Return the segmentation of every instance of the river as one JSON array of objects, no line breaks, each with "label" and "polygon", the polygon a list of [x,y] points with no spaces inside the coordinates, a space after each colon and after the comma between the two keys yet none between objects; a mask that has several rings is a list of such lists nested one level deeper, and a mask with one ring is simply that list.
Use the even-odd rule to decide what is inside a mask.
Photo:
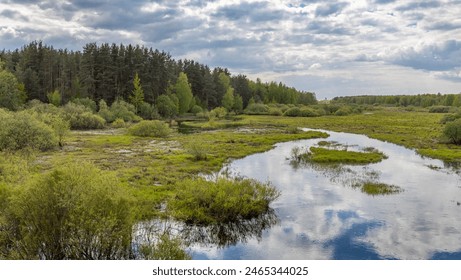
[{"label": "river", "polygon": [[[242,225],[230,225],[223,228],[193,229],[191,235],[206,237],[204,241],[191,243],[190,252],[194,259],[316,259],[461,259],[461,178],[457,171],[437,160],[422,157],[410,149],[366,137],[362,135],[324,131],[331,135],[328,139],[311,139],[277,144],[272,150],[233,161],[225,169],[231,174],[270,182],[280,190],[282,195],[270,205],[275,210],[259,220],[250,221]],[[363,165],[344,165],[338,168],[328,168],[305,165],[297,166],[292,164],[289,159],[293,146],[305,148],[317,145],[319,141],[337,142],[350,150],[360,150],[365,147],[373,147],[387,155],[387,159],[375,164]],[[352,186],[357,181],[369,179],[400,187],[402,192],[389,195],[369,195]]]}]

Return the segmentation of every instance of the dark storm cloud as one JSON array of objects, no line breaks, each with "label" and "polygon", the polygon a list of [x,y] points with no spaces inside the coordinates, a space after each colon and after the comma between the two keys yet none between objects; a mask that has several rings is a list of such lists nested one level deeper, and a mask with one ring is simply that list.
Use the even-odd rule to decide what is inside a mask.
[{"label": "dark storm cloud", "polygon": [[315,15],[318,17],[324,17],[335,14],[340,13],[343,9],[349,5],[349,3],[343,2],[339,2],[337,3],[321,4],[321,5],[317,7],[315,11]]},{"label": "dark storm cloud", "polygon": [[433,71],[445,71],[454,69],[461,66],[461,41],[450,40],[438,45],[431,45],[425,46],[419,50],[412,48],[399,54],[394,61],[396,64],[422,70]]}]

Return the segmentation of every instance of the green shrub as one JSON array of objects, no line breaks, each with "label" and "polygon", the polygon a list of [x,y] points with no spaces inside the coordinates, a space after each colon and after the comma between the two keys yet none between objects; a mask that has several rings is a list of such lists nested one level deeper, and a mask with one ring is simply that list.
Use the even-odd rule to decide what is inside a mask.
[{"label": "green shrub", "polygon": [[118,118],[122,119],[126,122],[136,122],[141,120],[141,118],[140,117],[136,115],[136,111],[135,106],[120,99],[117,99],[110,107],[110,112],[112,113],[113,117],[114,120]]},{"label": "green shrub", "polygon": [[295,117],[301,116],[301,109],[298,107],[293,107],[285,111],[284,116]]},{"label": "green shrub", "polygon": [[208,149],[206,144],[197,142],[191,142],[186,148],[187,152],[192,155],[194,160],[198,161],[207,159],[207,153]]},{"label": "green shrub", "polygon": [[76,98],[71,101],[75,104],[81,105],[90,110],[94,113],[96,112],[97,108],[96,102],[91,99],[87,97],[85,98]]},{"label": "green shrub", "polygon": [[343,106],[339,108],[334,114],[337,116],[346,116],[351,114],[352,113],[352,109],[350,107],[346,106]]},{"label": "green shrub", "polygon": [[269,113],[269,107],[266,105],[259,103],[252,103],[254,104],[249,104],[245,110],[244,113],[250,115],[265,115]]},{"label": "green shrub", "polygon": [[112,127],[117,128],[124,128],[126,125],[125,121],[123,119],[119,118],[117,119],[112,123]]},{"label": "green shrub", "polygon": [[52,127],[39,120],[33,115],[27,112],[7,113],[4,110],[0,115],[0,151],[15,151],[25,149],[29,149],[45,151],[53,148],[58,145],[58,140]]},{"label": "green shrub", "polygon": [[180,181],[176,185],[176,194],[174,198],[168,202],[168,207],[174,217],[183,220],[188,223],[205,225],[230,222],[255,218],[266,213],[269,209],[269,204],[279,197],[280,193],[276,188],[268,184],[263,184],[253,180],[247,179],[230,179],[220,178],[215,181],[208,181],[204,179],[188,179]]},{"label": "green shrub", "polygon": [[443,131],[443,134],[451,143],[459,145],[461,144],[461,119],[457,119],[455,120],[447,123]]},{"label": "green shrub", "polygon": [[171,130],[165,122],[160,121],[156,120],[148,121],[145,120],[138,123],[129,128],[129,133],[132,135],[144,137],[166,137],[171,134]]},{"label": "green shrub", "polygon": [[154,119],[157,115],[158,114],[155,107],[152,105],[146,102],[141,102],[138,108],[138,115],[144,119],[149,120]]},{"label": "green shrub", "polygon": [[98,115],[105,119],[106,122],[109,123],[113,122],[115,119],[114,114],[112,113],[107,105],[107,104],[102,98],[99,102],[99,108]]},{"label": "green shrub", "polygon": [[131,249],[132,223],[131,199],[120,185],[115,175],[103,172],[88,163],[71,163],[53,170],[36,178],[13,195],[8,206],[5,224],[0,230],[8,230],[13,233],[9,235],[10,243],[7,247],[9,252],[3,252],[10,258],[33,259],[126,259],[130,257]]},{"label": "green shrub", "polygon": [[301,108],[300,112],[300,116],[305,117],[315,117],[319,116],[317,112],[310,108],[306,107],[302,108]]},{"label": "green shrub", "polygon": [[448,113],[450,111],[451,107],[449,106],[432,106],[429,108],[429,112],[432,113]]},{"label": "green shrub", "polygon": [[196,115],[203,112],[202,106],[201,108],[199,105],[194,105],[190,111],[192,114]]},{"label": "green shrub", "polygon": [[83,113],[76,115],[72,115],[69,119],[72,130],[73,129],[81,130],[86,129],[100,129],[104,128],[105,124],[105,120],[100,116],[92,113],[90,112],[83,112]]},{"label": "green shrub", "polygon": [[227,114],[227,110],[223,107],[218,107],[209,112],[210,119],[215,119],[213,118],[220,119],[224,118]]},{"label": "green shrub", "polygon": [[169,118],[173,117],[179,114],[179,107],[175,100],[172,99],[173,96],[177,98],[176,96],[172,95],[167,95],[163,94],[158,97],[156,102],[157,106],[158,112],[162,117]]},{"label": "green shrub", "polygon": [[276,116],[282,116],[283,114],[282,110],[278,108],[270,108],[268,112],[269,115]]}]

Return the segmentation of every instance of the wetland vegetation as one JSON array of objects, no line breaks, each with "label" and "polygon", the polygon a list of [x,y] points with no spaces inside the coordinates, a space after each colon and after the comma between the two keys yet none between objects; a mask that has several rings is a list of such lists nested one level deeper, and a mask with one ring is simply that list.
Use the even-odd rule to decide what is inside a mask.
[{"label": "wetland vegetation", "polygon": [[[293,148],[283,156],[297,162],[297,168],[323,168],[322,172],[331,173],[330,181],[341,180],[351,187],[373,196],[401,193],[406,188],[380,181],[379,174],[367,167],[385,163],[388,156],[377,147],[364,146],[359,148],[340,142],[325,140],[333,131],[360,134],[415,150],[420,155],[438,159],[454,164],[461,162],[461,116],[459,95],[426,95],[373,98],[369,97],[341,98],[318,103],[313,93],[296,90],[280,83],[253,81],[242,75],[232,76],[227,69],[211,69],[193,61],[175,61],[165,53],[132,46],[87,45],[83,53],[60,52],[35,41],[18,52],[0,52],[0,259],[123,259],[144,258],[175,259],[190,258],[184,246],[198,242],[194,236],[206,236],[207,242],[223,246],[243,242],[252,237],[260,237],[264,231],[277,223],[277,216],[271,206],[284,193],[268,181],[230,176],[209,180],[204,178],[218,172],[234,160],[271,150],[276,144],[293,141],[316,141],[313,145]],[[158,230],[147,243],[136,243],[137,225],[157,219],[170,219],[188,225],[182,229],[190,236]],[[113,63],[100,58],[111,52],[120,60],[136,58],[139,64],[122,67],[123,63],[106,67],[99,66]],[[60,68],[64,58],[74,62],[66,65],[66,72]]]}]

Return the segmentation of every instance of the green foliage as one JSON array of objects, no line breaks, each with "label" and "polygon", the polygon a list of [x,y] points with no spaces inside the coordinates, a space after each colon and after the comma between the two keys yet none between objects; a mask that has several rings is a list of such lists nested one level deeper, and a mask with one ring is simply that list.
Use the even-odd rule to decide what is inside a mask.
[{"label": "green foliage", "polygon": [[237,113],[241,113],[243,110],[243,100],[241,95],[237,94],[235,94],[234,99],[233,110]]},{"label": "green foliage", "polygon": [[203,112],[202,106],[201,108],[199,105],[194,105],[191,110],[191,114],[192,112],[195,116],[196,115]]},{"label": "green foliage", "polygon": [[341,106],[335,113],[336,116],[346,116],[351,114],[352,113],[352,109],[350,107],[346,106]]},{"label": "green foliage", "polygon": [[193,158],[195,161],[206,160],[208,156],[207,155],[207,154],[209,150],[206,144],[205,144],[201,142],[194,141],[189,144],[188,144],[186,148],[187,152],[193,156]]},{"label": "green foliage", "polygon": [[165,122],[157,120],[147,121],[146,120],[138,123],[129,128],[129,132],[131,135],[145,137],[166,137],[170,135],[171,134],[171,130]]},{"label": "green foliage", "polygon": [[142,245],[140,250],[142,258],[148,260],[188,260],[192,258],[183,248],[182,241],[178,238],[171,237],[171,234],[165,233],[158,238],[158,242],[153,246],[147,245]]},{"label": "green foliage", "polygon": [[61,105],[62,99],[61,93],[57,90],[52,91],[54,92],[50,92],[47,94],[48,102],[53,105],[57,107],[59,107]]},{"label": "green foliage", "polygon": [[124,128],[126,125],[125,121],[123,119],[119,118],[113,121],[115,122],[112,122],[112,127],[117,128]]},{"label": "green foliage", "polygon": [[17,110],[22,105],[23,105],[26,99],[25,92],[20,90],[20,85],[17,80],[15,76],[11,73],[5,70],[0,69],[0,107],[6,108],[10,110]]},{"label": "green foliage", "polygon": [[429,112],[432,113],[448,113],[450,111],[451,107],[449,106],[433,106],[429,108]]},{"label": "green foliage", "polygon": [[157,106],[158,112],[162,117],[169,118],[173,117],[179,114],[179,108],[178,106],[172,98],[168,95],[162,95],[157,98]]},{"label": "green foliage", "polygon": [[266,105],[259,103],[249,103],[249,104],[245,110],[244,113],[250,115],[264,115],[268,114],[269,110],[269,107]]},{"label": "green foliage", "polygon": [[14,151],[26,149],[39,150],[43,151],[51,149],[58,145],[58,140],[52,127],[37,119],[34,115],[27,112],[7,113],[4,111],[0,111],[0,151]]},{"label": "green foliage", "polygon": [[269,204],[279,197],[280,193],[276,188],[268,184],[264,184],[248,179],[231,179],[219,178],[215,182],[202,179],[187,179],[176,183],[176,193],[173,199],[169,201],[168,207],[176,218],[183,220],[188,223],[199,224],[203,225],[221,223],[237,221],[243,219],[250,219],[255,218],[263,214],[269,210]]},{"label": "green foliage", "polygon": [[402,190],[400,187],[393,185],[389,185],[384,183],[370,182],[366,182],[362,185],[361,190],[362,192],[373,196],[380,195],[387,195],[394,194],[402,192]]},{"label": "green foliage", "polygon": [[229,112],[233,109],[234,101],[234,89],[231,87],[229,87],[223,97],[222,102],[222,107],[223,107]]},{"label": "green foliage", "polygon": [[317,147],[310,147],[310,153],[304,158],[311,162],[320,163],[336,163],[359,164],[366,164],[379,162],[386,158],[386,156],[379,152],[358,152],[343,150],[339,150],[329,149]]},{"label": "green foliage", "polygon": [[138,109],[138,115],[144,119],[155,119],[158,115],[156,108],[152,105],[148,103],[144,102],[143,102],[139,104]]},{"label": "green foliage", "polygon": [[457,119],[453,121],[446,124],[444,129],[443,131],[443,135],[448,138],[451,143],[459,145],[461,144],[461,119]]},{"label": "green foliage", "polygon": [[181,72],[179,75],[178,79],[174,87],[174,89],[179,100],[179,114],[183,114],[189,111],[191,107],[191,103],[193,99],[193,96],[191,88],[188,79],[187,75],[185,73]]},{"label": "green foliage", "polygon": [[268,115],[275,116],[282,116],[283,114],[282,110],[278,108],[269,108],[269,110]]},{"label": "green foliage", "polygon": [[225,108],[221,107],[216,107],[218,108],[213,109],[209,114],[210,119],[220,119],[224,118],[227,114],[227,110]]},{"label": "green foliage", "polygon": [[121,99],[116,99],[118,100],[114,101],[110,107],[110,111],[112,115],[113,119],[112,121],[118,118],[122,119],[126,122],[131,122],[140,121],[141,119],[140,117],[136,115],[136,108],[131,104],[126,102]]},{"label": "green foliage", "polygon": [[106,122],[109,123],[114,121],[115,119],[114,115],[111,111],[107,105],[107,104],[102,98],[99,102],[99,108],[98,115],[105,119]]},{"label": "green foliage", "polygon": [[2,227],[2,235],[7,237],[10,242],[7,258],[35,259],[126,259],[130,257],[131,248],[132,218],[130,197],[120,186],[116,177],[111,174],[103,172],[88,163],[77,162],[68,164],[57,168],[32,180],[31,183],[14,193],[7,210],[7,216],[6,227]]},{"label": "green foliage", "polygon": [[285,111],[284,116],[295,117],[301,116],[301,109],[298,107],[295,107],[291,108]]},{"label": "green foliage", "polygon": [[[91,110],[91,112],[96,113],[97,107],[96,102],[87,97],[83,98],[76,98],[71,101],[75,104],[82,105],[86,108]],[[101,101],[103,101],[102,99]],[[106,106],[107,108],[107,105]]]},{"label": "green foliage", "polygon": [[135,107],[135,111],[136,113],[139,112],[139,108],[144,102],[144,92],[142,88],[139,76],[137,72],[136,73],[133,82],[133,88],[134,88],[130,97],[130,101]]},{"label": "green foliage", "polygon": [[63,108],[63,116],[65,120],[69,121],[71,129],[99,129],[104,128],[106,122],[105,119],[98,115],[92,113],[90,109],[82,105],[79,105],[72,102],[68,102]]}]

